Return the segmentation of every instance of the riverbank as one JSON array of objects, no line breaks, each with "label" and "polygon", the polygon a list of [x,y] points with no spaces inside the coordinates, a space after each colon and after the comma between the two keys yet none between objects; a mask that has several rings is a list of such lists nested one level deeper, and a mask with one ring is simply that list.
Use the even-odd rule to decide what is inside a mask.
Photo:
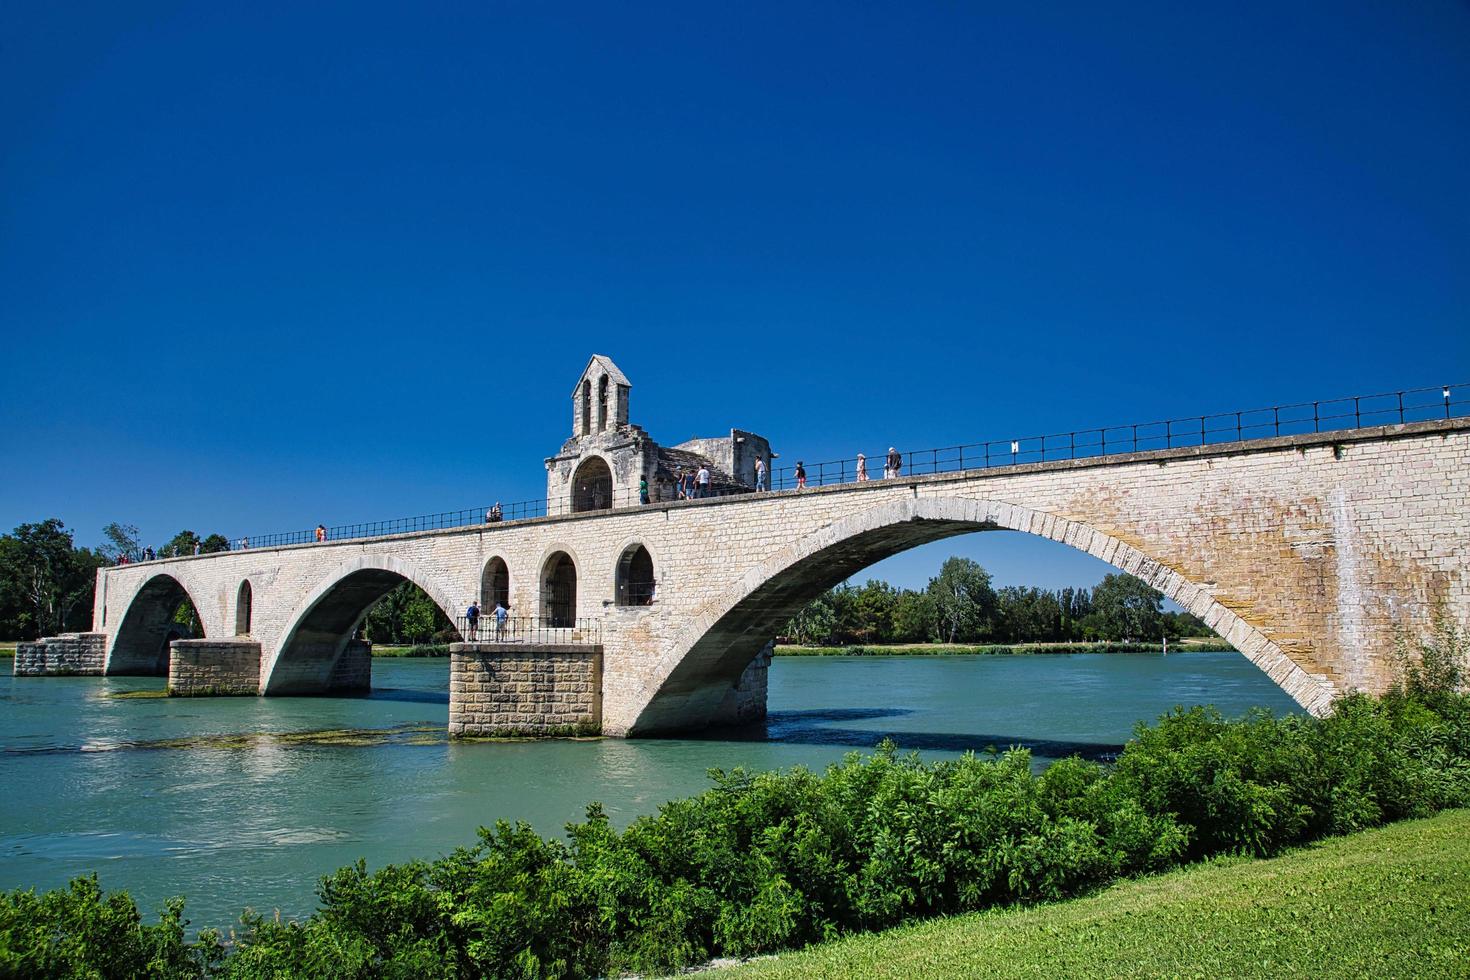
[{"label": "riverbank", "polygon": [[710,974],[723,980],[830,977],[875,977],[1328,976],[1446,977],[1470,973],[1470,904],[1464,885],[1470,878],[1470,810],[1458,810],[1333,839],[1270,860],[1220,859],[1158,876],[1121,883],[1089,897],[1025,909],[1011,909],[938,920],[763,959]]},{"label": "riverbank", "polygon": [[449,644],[397,645],[381,645],[373,644],[372,649],[372,656],[377,657],[404,658],[426,658],[449,657]]},{"label": "riverbank", "polygon": [[[871,644],[847,646],[814,646],[778,644],[773,651],[778,656],[1013,656],[1112,653],[1165,653],[1162,643],[1104,642],[994,644]],[[1234,647],[1218,638],[1185,638],[1169,643],[1167,653],[1212,652],[1232,652]]]}]

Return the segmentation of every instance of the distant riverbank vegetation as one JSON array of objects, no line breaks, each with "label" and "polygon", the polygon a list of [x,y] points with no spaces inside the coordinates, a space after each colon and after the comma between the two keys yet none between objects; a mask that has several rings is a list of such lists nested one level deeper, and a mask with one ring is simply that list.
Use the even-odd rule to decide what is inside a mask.
[{"label": "distant riverbank vegetation", "polygon": [[[839,646],[777,645],[774,650],[776,656],[1013,656],[1097,653],[1165,653],[1165,644],[1161,642],[1080,641],[1067,643],[961,644],[903,644]],[[1185,638],[1167,644],[1167,652],[1226,652],[1235,650],[1227,641],[1208,638]]]},{"label": "distant riverbank vegetation", "polygon": [[991,647],[1006,644],[1046,644],[1088,642],[1157,642],[1164,638],[1203,637],[1215,635],[1196,617],[1185,612],[1164,612],[1162,594],[1131,574],[1108,574],[1096,587],[1053,590],[1016,586],[993,588],[991,575],[974,560],[951,556],[923,590],[902,589],[874,579],[857,588],[844,582],[807,605],[784,629],[780,642],[790,645],[837,647],[901,644],[967,644]]},{"label": "distant riverbank vegetation", "polygon": [[126,893],[103,894],[94,876],[42,895],[22,890],[0,896],[0,975],[206,977],[587,977],[672,971],[720,956],[752,956],[937,916],[1069,898],[1113,882],[1221,855],[1272,856],[1303,843],[1470,804],[1470,695],[1464,694],[1466,645],[1463,632],[1448,625],[1402,656],[1401,681],[1383,698],[1349,694],[1326,719],[1257,713],[1229,721],[1210,708],[1177,709],[1152,725],[1140,725],[1115,763],[1101,764],[1070,757],[1036,774],[1025,750],[926,763],[887,744],[869,756],[854,754],[819,775],[800,768],[781,772],[711,771],[712,788],[695,797],[670,802],[618,832],[597,803],[559,840],[543,838],[525,824],[501,822],[449,856],[368,870],[361,862],[325,876],[319,887],[320,908],[303,922],[247,912],[228,942],[211,930],[190,942],[181,898],[167,904],[158,923],[146,924]]}]

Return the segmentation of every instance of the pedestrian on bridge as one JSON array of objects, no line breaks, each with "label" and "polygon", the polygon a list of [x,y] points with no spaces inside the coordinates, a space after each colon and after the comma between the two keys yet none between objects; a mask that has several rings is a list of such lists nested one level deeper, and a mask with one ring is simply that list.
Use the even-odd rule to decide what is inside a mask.
[{"label": "pedestrian on bridge", "polygon": [[648,483],[646,477],[640,479],[638,491],[641,505],[648,505],[650,501]]},{"label": "pedestrian on bridge", "polygon": [[690,500],[694,499],[695,493],[695,476],[692,470],[684,469],[680,471],[679,485],[680,495],[680,499]]},{"label": "pedestrian on bridge", "polygon": [[497,642],[503,640],[505,632],[508,615],[508,611],[502,603],[497,601],[493,613],[496,623],[496,638]]},{"label": "pedestrian on bridge", "polygon": [[767,479],[767,470],[765,462],[761,456],[757,455],[755,461],[755,489],[758,491],[769,490],[769,485]]},{"label": "pedestrian on bridge", "polygon": [[327,541],[327,531],[323,524],[319,524],[315,530],[315,540],[319,543]]},{"label": "pedestrian on bridge", "polygon": [[796,486],[797,489],[804,489],[806,486],[807,474],[802,461],[798,461],[795,468]]},{"label": "pedestrian on bridge", "polygon": [[862,453],[858,453],[856,463],[856,482],[865,482],[869,479],[866,468],[866,456]]},{"label": "pedestrian on bridge", "polygon": [[466,617],[469,635],[465,638],[471,642],[478,641],[478,623],[480,616],[480,608],[476,600],[472,600],[466,611]]},{"label": "pedestrian on bridge", "polygon": [[885,479],[897,479],[901,473],[902,459],[901,455],[894,447],[890,447],[887,455],[885,469]]},{"label": "pedestrian on bridge", "polygon": [[709,491],[711,475],[707,465],[701,465],[696,477],[697,489],[696,493],[698,498],[702,499],[709,496]]}]

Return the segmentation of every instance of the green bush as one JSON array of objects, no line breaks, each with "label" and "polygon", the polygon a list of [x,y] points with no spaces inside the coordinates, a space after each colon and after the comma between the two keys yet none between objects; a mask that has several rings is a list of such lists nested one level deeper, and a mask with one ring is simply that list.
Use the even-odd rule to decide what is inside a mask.
[{"label": "green bush", "polygon": [[78,879],[65,891],[0,895],[0,974],[21,976],[307,977],[575,977],[674,970],[720,955],[752,956],[929,916],[1074,896],[1116,879],[1218,854],[1269,855],[1306,841],[1470,803],[1470,696],[1457,692],[1459,647],[1449,645],[1449,668],[1425,655],[1387,697],[1347,696],[1325,720],[1254,713],[1231,722],[1210,708],[1177,709],[1153,725],[1142,725],[1113,765],[1066,759],[1036,775],[1025,750],[927,764],[886,744],[867,757],[854,754],[822,773],[714,771],[707,792],[669,803],[618,833],[595,803],[563,842],[544,839],[522,823],[481,831],[478,844],[431,862],[412,862],[369,872],[361,862],[322,879],[319,910],[302,923],[283,923],[248,914],[228,957],[212,932],[185,944],[181,901],[168,904],[158,925],[145,926],[125,893],[103,897],[94,878]]}]

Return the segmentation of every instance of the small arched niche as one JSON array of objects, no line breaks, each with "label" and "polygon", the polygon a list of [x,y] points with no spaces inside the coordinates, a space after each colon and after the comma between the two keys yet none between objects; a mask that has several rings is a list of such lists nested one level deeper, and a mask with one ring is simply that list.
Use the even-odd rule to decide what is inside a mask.
[{"label": "small arched niche", "polygon": [[582,462],[575,471],[572,490],[572,509],[574,513],[608,509],[613,506],[613,491],[612,474],[605,460],[597,456],[592,456]]},{"label": "small arched niche", "polygon": [[609,378],[604,373],[599,380],[598,391],[597,427],[599,432],[603,432],[607,430],[609,401]]},{"label": "small arched niche", "polygon": [[236,635],[250,635],[252,620],[253,590],[248,579],[241,582],[237,592],[236,613]]},{"label": "small arched niche", "polygon": [[591,434],[591,383],[589,379],[584,379],[582,384],[581,399],[581,436],[587,436]]},{"label": "small arched niche", "polygon": [[656,585],[652,556],[642,544],[634,544],[625,549],[617,565],[615,588],[615,601],[618,606],[647,606],[652,604]]},{"label": "small arched niche", "polygon": [[559,551],[548,557],[542,571],[541,588],[542,625],[550,627],[571,627],[575,624],[577,593],[576,570],[573,560],[567,553]]},{"label": "small arched niche", "polygon": [[510,606],[510,581],[507,563],[500,557],[496,556],[491,558],[487,563],[482,574],[480,597],[484,612],[493,611],[497,604],[503,606],[508,610]]}]

